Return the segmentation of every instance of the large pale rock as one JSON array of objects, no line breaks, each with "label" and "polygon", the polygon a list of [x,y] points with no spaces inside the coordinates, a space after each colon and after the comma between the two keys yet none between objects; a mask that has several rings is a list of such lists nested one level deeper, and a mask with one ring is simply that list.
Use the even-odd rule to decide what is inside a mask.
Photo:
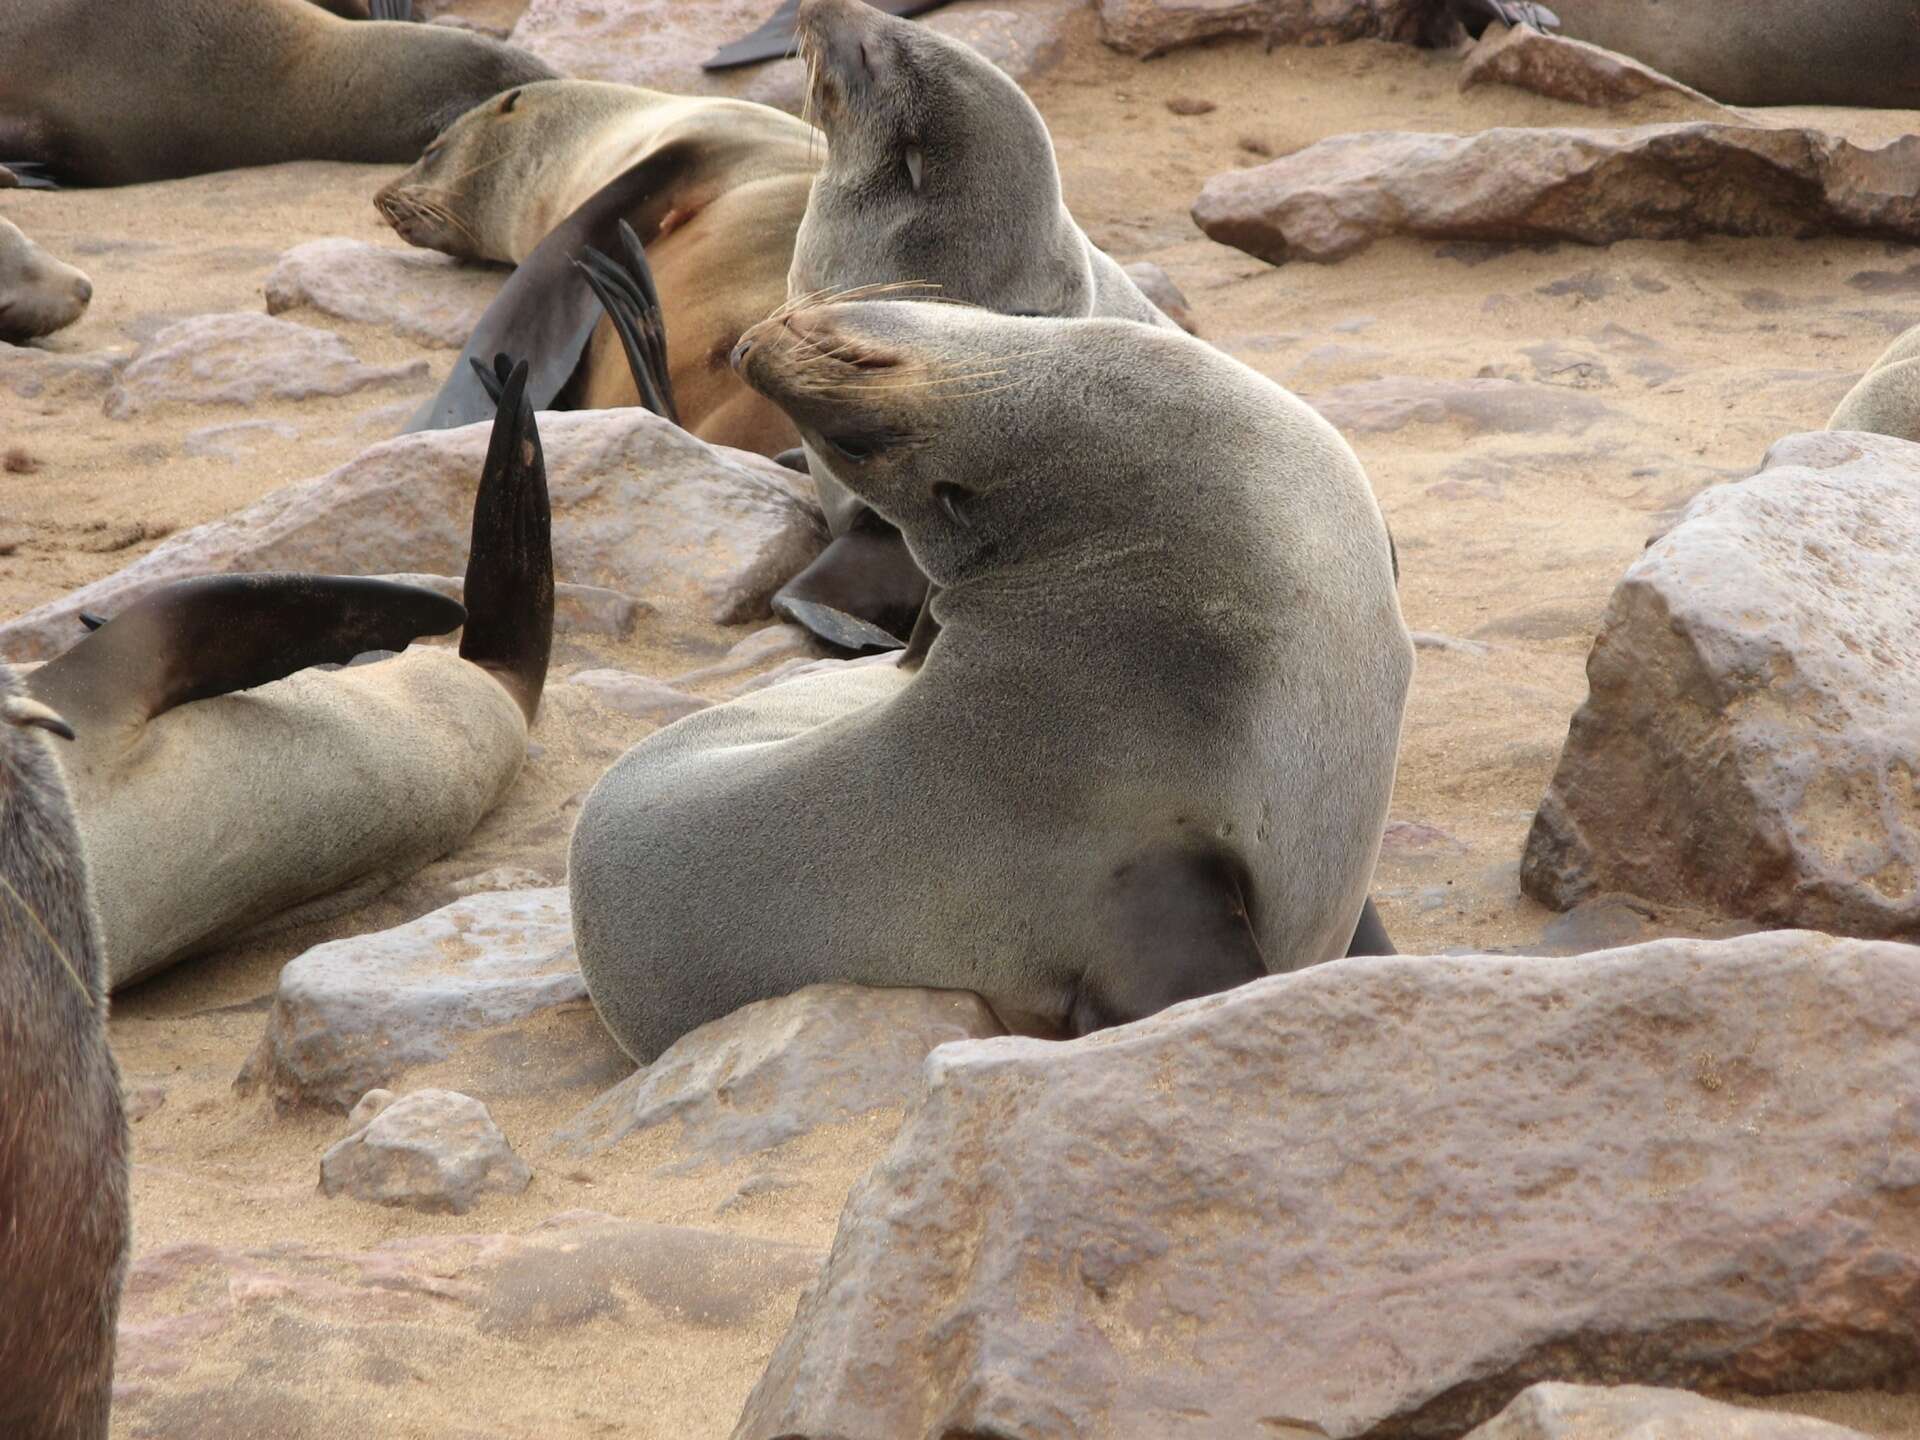
[{"label": "large pale rock", "polygon": [[274,315],[305,306],[342,319],[384,327],[401,336],[443,348],[462,349],[506,276],[503,270],[464,264],[441,254],[399,245],[376,245],[345,238],[327,238],[301,244],[285,254],[268,277],[265,288],[267,311]]},{"label": "large pale rock", "polygon": [[1337,261],[1380,238],[1398,235],[1438,240],[1611,242],[1630,239],[1675,239],[1709,234],[1808,238],[1832,233],[1920,241],[1920,134],[1870,151],[1818,131],[1690,122],[1617,129],[1500,128],[1463,136],[1404,132],[1370,132],[1332,137],[1265,165],[1219,174],[1208,181],[1191,214],[1210,237],[1277,264],[1290,259]]},{"label": "large pale rock", "polygon": [[1703,491],[1617,586],[1588,660],[1589,697],[1574,716],[1557,770],[1529,834],[1520,877],[1525,892],[1562,910],[1599,891],[1620,891],[1761,921],[1860,935],[1920,938],[1920,512],[1920,444],[1854,432],[1821,432],[1776,443],[1756,477]]},{"label": "large pale rock", "polygon": [[1804,1416],[1743,1409],[1682,1391],[1639,1386],[1583,1386],[1548,1382],[1531,1386],[1499,1415],[1473,1431],[1465,1440],[1866,1440],[1859,1432]]},{"label": "large pale rock", "polygon": [[564,1147],[581,1155],[601,1153],[634,1134],[677,1121],[677,1147],[690,1163],[725,1162],[768,1150],[824,1126],[885,1109],[902,1108],[919,1093],[924,1059],[938,1044],[1005,1033],[985,1003],[971,992],[825,985],[748,1006],[685,1035],[654,1062],[598,1099],[555,1138]]},{"label": "large pale rock", "polygon": [[472,1036],[506,1029],[546,1011],[587,1006],[587,993],[574,956],[567,891],[557,888],[482,893],[456,902],[394,929],[328,942],[306,951],[283,967],[263,1038],[237,1079],[242,1094],[264,1089],[282,1109],[312,1107],[345,1112],[367,1092],[421,1067],[446,1060]]},{"label": "large pale rock", "polygon": [[1100,37],[1113,48],[1144,58],[1209,40],[1232,36],[1261,36],[1273,43],[1321,45],[1366,38],[1412,41],[1423,30],[1429,7],[1420,0],[1096,0]]},{"label": "large pale rock", "polygon": [[1709,97],[1632,58],[1582,41],[1540,32],[1525,24],[1510,28],[1497,23],[1489,27],[1461,67],[1459,87],[1462,91],[1489,84],[1500,84],[1591,107],[1618,108],[1651,98],[1660,98],[1703,117],[1741,124],[1736,115]]},{"label": "large pale rock", "polygon": [[1043,1437],[1459,1436],[1540,1378],[1762,1390],[1911,1386],[1920,1379],[1920,1249],[1914,1242],[1920,1176],[1920,950],[1788,931],[1719,942],[1674,940],[1574,959],[1473,956],[1342,961],[1267,979],[1072,1044],[1006,1039],[943,1046],[928,1061],[925,1097],[844,1210],[830,1259],[745,1410],[735,1440],[927,1440],[952,1436]]},{"label": "large pale rock", "polygon": [[105,413],[119,420],[160,406],[253,405],[262,401],[297,401],[352,394],[375,387],[413,386],[426,380],[430,369],[424,360],[389,366],[365,364],[337,334],[256,313],[237,312],[199,316],[168,325],[140,348],[106,399]]},{"label": "large pale rock", "polygon": [[807,1246],[570,1211],[524,1233],[416,1233],[363,1250],[293,1239],[233,1249],[186,1243],[151,1250],[133,1262],[122,1304],[115,1381],[115,1426],[142,1440],[340,1440],[344,1437],[431,1437],[435,1440],[592,1435],[701,1436],[738,1410],[756,1365],[822,1256]]},{"label": "large pale rock", "polygon": [[[803,478],[757,455],[710,446],[647,411],[630,409],[542,414],[540,425],[552,499],[556,573],[561,582],[599,587],[674,616],[735,623],[766,615],[769,595],[818,553],[823,528]],[[376,445],[331,474],[282,488],[230,516],[178,533],[132,564],[0,627],[0,653],[12,659],[44,658],[63,651],[79,634],[79,610],[112,614],[165,581],[196,574],[275,570],[362,574],[465,574],[474,494],[492,427],[486,424],[405,436]]]},{"label": "large pale rock", "polygon": [[1389,433],[1418,424],[1454,424],[1471,434],[1510,433],[1580,433],[1620,413],[1603,402],[1567,387],[1498,378],[1435,380],[1406,376],[1393,376],[1345,385],[1305,398],[1333,424],[1346,433]]},{"label": "large pale rock", "polygon": [[533,1178],[530,1168],[513,1151],[484,1104],[468,1096],[441,1089],[426,1089],[403,1096],[379,1107],[363,1125],[328,1149],[320,1164],[320,1191],[328,1197],[349,1196],[371,1203],[432,1213],[466,1214],[488,1194],[514,1195],[524,1191]]}]

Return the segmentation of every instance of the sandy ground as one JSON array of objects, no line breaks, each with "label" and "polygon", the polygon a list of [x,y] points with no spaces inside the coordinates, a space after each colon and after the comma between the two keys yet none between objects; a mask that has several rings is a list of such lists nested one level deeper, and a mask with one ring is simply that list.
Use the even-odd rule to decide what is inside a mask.
[{"label": "sandy ground", "polygon": [[[1510,377],[1566,387],[1589,404],[1505,429],[1442,421],[1351,435],[1397,537],[1408,625],[1466,643],[1421,649],[1379,890],[1389,927],[1404,951],[1598,943],[1618,915],[1570,931],[1516,892],[1519,849],[1584,686],[1583,661],[1612,586],[1664,515],[1706,485],[1750,473],[1773,439],[1818,426],[1885,341],[1916,319],[1920,256],[1883,243],[1735,241],[1530,249],[1387,242],[1335,266],[1270,266],[1201,237],[1186,210],[1208,176],[1345,131],[1598,123],[1592,112],[1500,89],[1456,93],[1457,58],[1380,44],[1265,54],[1257,44],[1226,44],[1140,64],[1102,49],[1081,16],[1064,60],[1033,87],[1057,141],[1070,205],[1093,237],[1122,261],[1154,259],[1186,290],[1207,339],[1309,398],[1386,378]],[[542,1169],[536,1143],[625,1068],[586,1013],[554,1020],[579,1032],[579,1071],[487,1096],[501,1125],[540,1170],[531,1191],[463,1219],[433,1219],[315,1196],[317,1156],[343,1131],[338,1118],[282,1118],[230,1089],[260,1030],[279,965],[315,941],[398,923],[452,897],[452,881],[504,863],[559,881],[572,809],[593,778],[646,727],[603,711],[574,692],[548,708],[526,778],[466,850],[355,916],[198,960],[118,998],[112,1032],[130,1090],[162,1099],[134,1127],[139,1253],[186,1241],[248,1246],[291,1237],[349,1248],[412,1235],[521,1229],[574,1207],[825,1245],[847,1187],[886,1142],[887,1116],[810,1140],[781,1164],[803,1182],[723,1211],[741,1177],[716,1170],[660,1181],[642,1155]],[[368,363],[427,359],[431,381],[339,399],[103,419],[98,393],[0,394],[0,451],[25,451],[32,472],[0,471],[0,613],[10,616],[124,565],[170,531],[222,515],[290,481],[321,473],[394,431],[454,355],[302,310],[288,318],[337,330]],[[93,277],[97,296],[84,322],[41,345],[60,354],[126,353],[173,318],[261,307],[264,277],[291,245],[327,235],[398,244],[368,202],[393,169],[304,163],[112,191],[0,194],[0,212]],[[554,1407],[541,1435],[722,1436],[791,1311],[789,1300],[722,1345],[693,1337],[660,1346],[597,1403]],[[618,1326],[582,1330],[573,1361],[490,1345],[472,1356],[463,1426],[590,1371],[627,1365]],[[1920,1434],[1912,1405],[1873,1397],[1811,1398],[1805,1407],[1883,1434]],[[1915,115],[1795,112],[1862,142],[1908,130]],[[642,634],[600,661],[661,676],[689,666]],[[191,454],[192,433],[245,420],[284,426],[241,432],[239,459]],[[391,1434],[466,1433],[424,1399]],[[1627,938],[1692,930],[1690,916],[1626,916]],[[1211,113],[1177,117],[1165,102],[1184,96],[1214,102]],[[515,5],[474,0],[473,17],[505,24]],[[276,1433],[271,1420],[232,1418],[225,1433]]]}]

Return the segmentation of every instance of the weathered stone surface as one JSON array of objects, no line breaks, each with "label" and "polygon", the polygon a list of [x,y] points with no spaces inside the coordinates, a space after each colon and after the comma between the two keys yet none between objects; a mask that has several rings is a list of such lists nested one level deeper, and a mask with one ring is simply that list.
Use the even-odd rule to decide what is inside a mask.
[{"label": "weathered stone surface", "polygon": [[574,956],[567,891],[557,888],[475,894],[392,930],[325,942],[284,966],[262,1040],[236,1082],[244,1094],[263,1088],[281,1108],[315,1107],[345,1112],[370,1090],[390,1084],[417,1067],[445,1060],[469,1033],[501,1029],[556,1007],[586,1005],[588,996]]},{"label": "weathered stone surface", "polygon": [[1419,0],[1096,0],[1100,38],[1117,50],[1144,58],[1209,40],[1232,36],[1261,36],[1281,44],[1323,45],[1365,38],[1413,41],[1420,32],[1429,8]]},{"label": "weathered stone surface", "polygon": [[303,306],[346,320],[382,326],[402,336],[431,345],[461,349],[507,274],[501,269],[466,265],[441,254],[398,245],[376,245],[344,238],[327,238],[304,243],[287,252],[265,281],[267,313],[275,315]]},{"label": "weathered stone surface", "polygon": [[1150,261],[1138,261],[1123,267],[1128,276],[1149,300],[1178,325],[1190,334],[1199,334],[1188,299],[1162,267]]},{"label": "weathered stone surface", "polygon": [[[765,615],[768,596],[818,552],[823,528],[804,479],[759,456],[705,444],[645,410],[544,413],[540,425],[552,499],[556,573],[564,583],[596,587],[668,613],[734,624]],[[363,574],[465,574],[474,493],[489,439],[489,423],[387,440],[330,474],[283,488],[230,516],[178,533],[132,564],[0,627],[0,652],[18,660],[56,655],[75,640],[81,608],[110,615],[161,583],[188,575],[273,570]]]},{"label": "weathered stone surface", "polygon": [[1694,906],[1771,925],[1800,925],[1843,934],[1920,938],[1920,591],[1913,560],[1920,552],[1920,445],[1854,431],[1790,436],[1772,447],[1758,476],[1704,491],[1628,571],[1615,592],[1588,660],[1589,697],[1573,718],[1556,773],[1528,836],[1520,877],[1525,892],[1562,910],[1603,890]]},{"label": "weathered stone surface", "polygon": [[110,391],[127,357],[107,353],[92,355],[74,355],[0,341],[0,383],[19,397],[47,402],[80,399]]},{"label": "weathered stone surface", "polygon": [[1616,108],[1657,95],[1707,117],[1738,124],[1738,117],[1709,97],[1630,57],[1579,40],[1542,33],[1525,24],[1510,28],[1496,23],[1488,28],[1462,65],[1459,86],[1462,92],[1486,84],[1503,84],[1561,100],[1599,108]]},{"label": "weathered stone surface", "polygon": [[1191,214],[1210,237],[1277,264],[1290,259],[1336,261],[1383,237],[1399,235],[1451,241],[1574,241],[1599,245],[1627,239],[1673,239],[1705,235],[1799,237],[1840,234],[1920,241],[1920,136],[1906,136],[1879,150],[1866,150],[1818,131],[1691,122],[1618,129],[1498,128],[1464,136],[1378,131],[1336,136],[1259,167],[1223,173],[1208,181]]},{"label": "weathered stone surface", "polygon": [[1497,1417],[1474,1430],[1465,1440],[1866,1440],[1858,1431],[1803,1416],[1744,1409],[1678,1390],[1638,1386],[1585,1386],[1543,1382],[1528,1388]]},{"label": "weathered stone surface", "polygon": [[363,364],[337,334],[256,313],[237,312],[193,317],[167,326],[137,351],[106,400],[105,414],[118,420],[160,406],[252,405],[263,400],[296,401],[352,394],[375,387],[410,386],[425,381],[430,369],[424,360],[389,366]]},{"label": "weathered stone surface", "polygon": [[655,679],[612,669],[591,669],[571,675],[566,683],[586,689],[599,703],[619,712],[663,726],[709,706],[711,702]]},{"label": "weathered stone surface", "polygon": [[815,1129],[882,1109],[905,1106],[920,1090],[923,1062],[936,1045],[1005,1033],[984,1002],[971,992],[827,985],[751,1005],[682,1037],[653,1063],[599,1098],[554,1138],[575,1154],[600,1154],[631,1135],[677,1120],[679,1148],[692,1163],[725,1162],[775,1147]]},{"label": "weathered stone surface", "polygon": [[1920,950],[1790,931],[1721,942],[1672,940],[1580,959],[1403,957],[1337,962],[1257,982],[1076,1043],[1005,1039],[945,1046],[928,1060],[925,1093],[887,1154],[850,1196],[828,1263],[748,1404],[735,1440],[868,1440],[967,1435],[1162,1440],[1168,1436],[1457,1437],[1541,1378],[1761,1390],[1911,1386],[1920,1376],[1920,1249],[1912,1243],[1920,1178]]},{"label": "weathered stone surface", "polygon": [[1457,424],[1471,434],[1556,432],[1578,434],[1618,413],[1603,402],[1565,387],[1497,378],[1433,380],[1403,375],[1339,386],[1305,398],[1336,427],[1347,433],[1389,433],[1414,424]]},{"label": "weathered stone surface", "polygon": [[723,657],[673,677],[671,684],[685,689],[740,675],[782,661],[809,661],[825,658],[829,653],[824,645],[802,627],[784,621],[757,629],[733,645]]},{"label": "weathered stone surface", "polygon": [[[242,1249],[183,1243],[151,1251],[133,1262],[123,1303],[115,1381],[115,1427],[143,1440],[199,1440],[212,1436],[285,1440],[431,1436],[438,1440],[632,1433],[687,1436],[713,1434],[714,1416],[736,1413],[770,1328],[782,1323],[822,1255],[808,1246],[625,1220],[576,1210],[521,1233],[418,1234],[361,1251],[291,1239]],[[573,1385],[555,1377],[555,1364],[594,1378]],[[564,1394],[564,1423],[556,1420],[556,1396]]]},{"label": "weathered stone surface", "polygon": [[483,1103],[447,1089],[420,1090],[378,1106],[364,1125],[328,1149],[320,1164],[320,1191],[328,1197],[349,1196],[375,1204],[434,1213],[466,1214],[488,1194],[515,1195],[526,1189],[533,1176],[529,1166],[514,1153]]},{"label": "weathered stone surface", "polygon": [[190,456],[236,463],[249,459],[260,446],[298,439],[299,433],[295,427],[280,421],[253,420],[232,422],[202,427],[189,432],[183,437],[182,451]]}]

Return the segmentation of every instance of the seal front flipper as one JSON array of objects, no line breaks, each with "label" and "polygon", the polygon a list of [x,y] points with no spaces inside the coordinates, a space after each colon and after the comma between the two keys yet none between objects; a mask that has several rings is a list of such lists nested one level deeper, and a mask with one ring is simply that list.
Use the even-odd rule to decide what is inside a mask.
[{"label": "seal front flipper", "polygon": [[927,596],[928,582],[915,564],[900,532],[866,511],[853,529],[833,539],[815,560],[777,592],[772,601],[773,610],[841,648],[858,648],[816,622],[822,610],[853,618],[900,641],[911,633]]},{"label": "seal front flipper", "polygon": [[22,160],[8,160],[0,163],[0,188],[60,189],[59,183],[48,174],[45,166],[38,162]]},{"label": "seal front flipper", "polygon": [[1095,901],[1104,910],[1100,953],[1081,978],[1068,1011],[1068,1032],[1075,1036],[1144,1018],[1179,1002],[1231,989],[1268,974],[1248,913],[1248,877],[1240,863],[1218,850],[1186,844],[1167,844],[1115,867]]},{"label": "seal front flipper", "polygon": [[[796,24],[799,0],[784,0],[774,14],[748,35],[725,46],[702,65],[703,70],[714,71],[795,55],[797,49]],[[938,8],[948,0],[871,0],[873,7],[898,17],[912,17]]]},{"label": "seal front flipper", "polygon": [[617,228],[625,259],[624,264],[589,246],[575,263],[609,317],[620,340],[643,407],[677,424],[679,419],[667,363],[665,328],[657,288],[643,248],[631,226],[622,218]]},{"label": "seal front flipper", "polygon": [[264,685],[320,663],[344,663],[369,650],[401,650],[418,637],[446,633],[460,626],[466,613],[461,604],[422,587],[359,577],[269,573],[202,577],[170,583],[135,602],[30,676],[30,692],[85,727],[88,721],[137,723],[187,703]]},{"label": "seal front flipper", "polygon": [[1369,898],[1365,904],[1346,953],[1347,958],[1369,956],[1392,956],[1398,953],[1386,931],[1373,900]]},{"label": "seal front flipper", "polygon": [[460,645],[461,657],[493,674],[515,699],[531,725],[543,690],[552,643],[554,588],[550,507],[543,456],[533,408],[527,397],[529,366],[502,355],[495,358],[490,391],[497,385],[498,409],[474,507],[469,563],[465,578],[466,622]]}]

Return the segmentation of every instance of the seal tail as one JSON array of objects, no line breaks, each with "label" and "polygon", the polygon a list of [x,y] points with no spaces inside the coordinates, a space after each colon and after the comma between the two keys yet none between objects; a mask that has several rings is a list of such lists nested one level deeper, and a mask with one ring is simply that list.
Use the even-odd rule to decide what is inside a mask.
[{"label": "seal tail", "polygon": [[618,239],[626,257],[623,263],[588,245],[574,262],[612,322],[621,342],[643,406],[676,424],[680,424],[667,363],[665,326],[655,282],[642,245],[630,224],[623,218],[617,224]]},{"label": "seal tail", "polygon": [[530,725],[535,717],[546,678],[552,642],[554,586],[550,506],[544,460],[533,409],[526,396],[529,366],[500,354],[490,372],[475,359],[473,367],[497,408],[490,443],[475,502],[469,562],[465,578],[466,622],[460,646],[460,656],[492,673],[518,702]]}]

